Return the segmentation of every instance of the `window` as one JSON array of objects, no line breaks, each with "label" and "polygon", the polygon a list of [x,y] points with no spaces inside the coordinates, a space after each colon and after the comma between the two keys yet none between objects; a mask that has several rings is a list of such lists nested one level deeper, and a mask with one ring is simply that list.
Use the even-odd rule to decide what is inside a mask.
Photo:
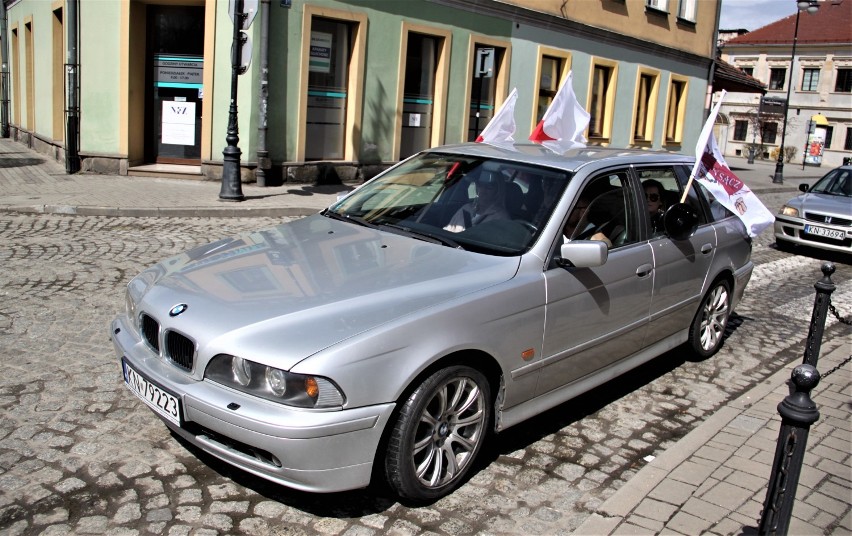
[{"label": "window", "polygon": [[591,83],[590,104],[588,109],[590,114],[589,133],[589,138],[600,138],[604,141],[608,141],[611,132],[612,116],[614,101],[616,70],[616,63],[603,64],[599,59],[593,66],[593,74]]},{"label": "window", "polygon": [[752,67],[743,67],[739,69],[745,74],[749,76],[753,76],[754,70],[754,68]]},{"label": "window", "polygon": [[646,6],[651,9],[656,10],[667,12],[668,10],[668,4],[669,0],[646,0]]},{"label": "window", "polygon": [[336,160],[355,160],[360,157],[361,144],[364,67],[366,55],[366,15],[305,5],[303,23],[300,73],[301,83],[298,96],[301,119],[296,144],[295,156],[297,161]]},{"label": "window", "polygon": [[802,85],[801,90],[804,91],[817,91],[819,80],[820,69],[815,68],[804,68],[803,71]]},{"label": "window", "polygon": [[848,93],[852,92],[852,68],[838,68],[834,91]]},{"label": "window", "polygon": [[696,0],[680,0],[679,8],[678,13],[678,18],[688,21],[695,22],[696,18]]},{"label": "window", "polygon": [[657,86],[657,75],[645,72],[640,74],[636,90],[634,115],[633,136],[634,143],[641,142],[651,142],[653,139],[653,135],[655,119]]},{"label": "window", "polygon": [[827,125],[823,128],[825,128],[825,135],[824,148],[830,149],[833,136],[833,126]]},{"label": "window", "polygon": [[596,177],[586,185],[578,197],[563,227],[564,240],[602,240],[612,249],[638,241],[639,227],[634,206],[634,198],[630,193],[628,171],[618,170]]},{"label": "window", "polygon": [[783,90],[785,86],[786,72],[786,68],[771,68],[770,73],[769,90]]},{"label": "window", "polygon": [[470,110],[467,127],[467,141],[475,141],[479,134],[485,127],[493,116],[496,107],[500,105],[507,95],[506,89],[508,65],[508,47],[484,41],[473,43],[472,49],[469,97]]},{"label": "window", "polygon": [[534,122],[533,129],[542,118],[547,109],[550,105],[558,90],[562,81],[568,72],[568,66],[570,62],[570,56],[567,52],[563,52],[556,50],[547,50],[548,53],[540,53],[539,62],[538,91],[534,111]]},{"label": "window", "polygon": [[771,144],[775,143],[778,129],[778,124],[774,122],[763,122],[762,125],[762,129],[761,138],[764,144],[765,143]]},{"label": "window", "polygon": [[[663,222],[663,216],[667,208],[679,202],[682,196],[683,185],[675,169],[669,166],[641,168],[636,170],[643,189],[644,198],[641,203],[645,210],[648,219],[646,221],[652,237],[659,237],[665,234]],[[699,217],[699,223],[706,223],[706,217],[700,202],[692,187],[685,202],[694,208]],[[689,172],[683,173],[688,177]]]},{"label": "window", "polygon": [[848,151],[852,150],[852,127],[847,127],[845,140],[844,145],[844,150]]},{"label": "window", "polygon": [[747,137],[748,129],[748,120],[736,120],[735,123],[733,139],[737,141],[745,141]]},{"label": "window", "polygon": [[403,23],[403,48],[399,73],[404,73],[401,90],[397,95],[396,150],[393,155],[393,160],[400,160],[429,147],[441,145],[443,141],[446,112],[450,32]]},{"label": "window", "polygon": [[687,81],[679,79],[673,77],[670,83],[666,115],[665,140],[667,144],[679,144],[682,142],[683,130],[683,126],[685,115],[687,91]]}]

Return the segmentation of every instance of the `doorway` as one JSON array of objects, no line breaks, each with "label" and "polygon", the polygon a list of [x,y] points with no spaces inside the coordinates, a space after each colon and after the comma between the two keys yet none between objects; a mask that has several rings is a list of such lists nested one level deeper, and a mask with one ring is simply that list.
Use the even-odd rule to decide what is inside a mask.
[{"label": "doorway", "polygon": [[148,37],[146,49],[145,158],[147,162],[171,164],[199,165],[201,161],[201,133],[203,86],[203,57],[205,16],[204,7],[164,5],[147,5],[147,21]]}]

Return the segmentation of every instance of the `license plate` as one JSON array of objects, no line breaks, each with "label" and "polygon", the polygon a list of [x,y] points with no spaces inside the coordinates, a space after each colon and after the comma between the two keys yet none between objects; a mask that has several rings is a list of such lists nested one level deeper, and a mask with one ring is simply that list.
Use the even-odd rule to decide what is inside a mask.
[{"label": "license plate", "polygon": [[843,240],[845,237],[845,233],[841,231],[807,224],[804,229],[805,233],[829,238],[839,240]]},{"label": "license plate", "polygon": [[126,360],[122,359],[123,372],[125,384],[128,388],[132,392],[156,412],[169,421],[181,427],[181,414],[180,400],[175,396],[153,382],[152,382],[133,369]]}]

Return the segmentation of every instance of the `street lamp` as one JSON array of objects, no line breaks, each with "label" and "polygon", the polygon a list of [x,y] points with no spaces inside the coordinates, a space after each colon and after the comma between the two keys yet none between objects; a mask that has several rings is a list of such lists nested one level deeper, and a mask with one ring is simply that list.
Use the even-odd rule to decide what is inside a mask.
[{"label": "street lamp", "polygon": [[773,179],[773,183],[783,183],[783,164],[785,149],[785,142],[788,114],[790,96],[793,83],[793,74],[796,48],[798,35],[799,19],[801,11],[806,11],[811,14],[816,12],[819,9],[818,0],[798,0],[794,32],[792,49],[790,61],[790,75],[789,82],[787,86],[787,96],[784,105],[784,111],[782,131],[782,138],[779,150]]}]

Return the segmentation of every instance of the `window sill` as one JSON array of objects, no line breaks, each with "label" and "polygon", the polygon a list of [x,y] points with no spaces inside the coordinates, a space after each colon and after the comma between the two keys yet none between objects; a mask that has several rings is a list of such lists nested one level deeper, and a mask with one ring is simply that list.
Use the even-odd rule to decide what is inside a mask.
[{"label": "window sill", "polygon": [[669,14],[668,10],[661,9],[651,6],[645,5],[645,12],[653,14],[657,16],[665,17],[667,18]]},{"label": "window sill", "polygon": [[686,19],[679,16],[676,18],[678,24],[686,26],[693,28],[695,28],[697,24],[695,20]]}]

